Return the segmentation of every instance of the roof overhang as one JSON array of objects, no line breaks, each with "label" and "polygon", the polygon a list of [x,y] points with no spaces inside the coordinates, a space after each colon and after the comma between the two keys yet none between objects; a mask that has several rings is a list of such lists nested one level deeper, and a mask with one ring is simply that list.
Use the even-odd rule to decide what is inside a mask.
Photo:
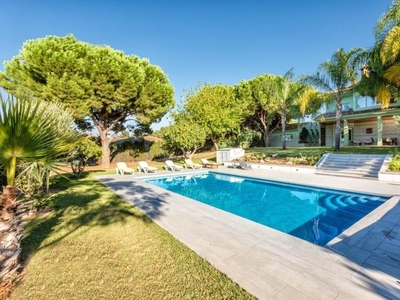
[{"label": "roof overhang", "polygon": [[[379,116],[383,117],[388,116],[400,115],[400,106],[396,106],[394,107],[390,107],[386,109],[375,109],[359,111],[344,111],[342,115],[342,120],[361,120],[365,121],[369,119],[375,119]],[[318,123],[323,124],[331,124],[336,122],[336,118],[335,113],[332,114],[327,114],[321,115],[319,119],[318,118]]]}]

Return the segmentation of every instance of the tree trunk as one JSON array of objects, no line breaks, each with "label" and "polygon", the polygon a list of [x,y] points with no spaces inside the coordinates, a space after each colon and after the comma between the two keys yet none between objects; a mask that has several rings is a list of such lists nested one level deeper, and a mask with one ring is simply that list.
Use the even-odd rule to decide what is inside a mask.
[{"label": "tree trunk", "polygon": [[17,163],[17,156],[12,156],[9,164],[7,169],[6,167],[6,171],[7,185],[13,187],[14,185],[16,173]]},{"label": "tree trunk", "polygon": [[337,99],[336,110],[336,121],[335,140],[335,151],[340,151],[341,132],[341,124],[342,110],[341,99]]},{"label": "tree trunk", "polygon": [[105,137],[102,136],[102,134],[100,135],[101,139],[101,144],[103,155],[101,163],[101,166],[104,168],[110,168],[110,144],[112,140],[112,139]]},{"label": "tree trunk", "polygon": [[212,137],[211,138],[211,139],[213,143],[214,147],[216,151],[219,149],[217,142],[217,140]]},{"label": "tree trunk", "polygon": [[17,201],[18,192],[15,188],[8,186],[3,188],[3,193],[0,193],[0,225],[1,229],[0,236],[0,242],[2,246],[2,254],[0,258],[0,281],[3,288],[0,293],[2,297],[8,292],[7,287],[12,287],[21,277],[20,273],[21,265],[19,262],[19,258],[21,251],[21,246],[20,242],[23,236],[24,222],[22,222],[22,217],[28,213],[32,203],[28,202],[21,203],[20,201]]},{"label": "tree trunk", "polygon": [[285,137],[286,125],[286,112],[283,112],[282,115],[282,139],[283,137],[282,146],[282,150],[286,150],[286,141]]},{"label": "tree trunk", "polygon": [[269,128],[268,124],[264,120],[260,118],[260,120],[262,127],[263,134],[264,144],[265,147],[269,147]]},{"label": "tree trunk", "polygon": [[92,120],[99,133],[101,144],[103,156],[101,162],[101,166],[104,168],[110,168],[111,154],[110,145],[113,140],[115,136],[115,133],[111,135],[111,132],[114,128],[117,123],[118,122],[126,117],[126,115],[123,115],[117,119],[107,128],[105,128],[105,127],[98,117],[92,116]]},{"label": "tree trunk", "polygon": [[268,130],[267,130],[263,131],[263,133],[264,143],[265,147],[269,147],[269,137]]},{"label": "tree trunk", "polygon": [[197,150],[197,147],[196,147],[192,150],[187,150],[187,151],[183,148],[181,148],[181,150],[183,154],[185,159],[192,159]]},{"label": "tree trunk", "polygon": [[274,128],[273,127],[270,131],[270,125],[265,122],[261,122],[262,126],[263,124],[263,130],[262,128],[263,134],[263,135],[265,147],[269,147],[269,137],[275,130],[279,128],[280,121]]},{"label": "tree trunk", "polygon": [[189,152],[187,156],[188,159],[193,159],[193,157],[195,153],[195,151],[191,152]]}]

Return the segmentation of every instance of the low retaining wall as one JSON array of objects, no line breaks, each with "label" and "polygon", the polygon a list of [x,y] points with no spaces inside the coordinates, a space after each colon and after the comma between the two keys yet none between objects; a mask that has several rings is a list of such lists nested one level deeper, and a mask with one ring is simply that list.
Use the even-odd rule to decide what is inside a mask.
[{"label": "low retaining wall", "polygon": [[[269,170],[282,171],[293,172],[310,173],[314,173],[315,171],[315,167],[311,167],[294,165],[288,165],[270,164],[266,164],[250,163],[253,169],[262,169]],[[233,162],[224,162],[224,166],[229,167],[233,165]]]},{"label": "low retaining wall", "polygon": [[379,172],[378,177],[379,181],[383,181],[396,183],[400,183],[400,173],[388,172]]}]

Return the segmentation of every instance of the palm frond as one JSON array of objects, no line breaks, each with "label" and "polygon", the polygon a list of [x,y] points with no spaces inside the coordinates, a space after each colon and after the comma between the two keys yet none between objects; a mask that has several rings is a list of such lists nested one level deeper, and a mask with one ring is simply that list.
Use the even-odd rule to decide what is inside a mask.
[{"label": "palm frond", "polygon": [[392,93],[391,93],[389,88],[385,86],[381,86],[378,90],[377,93],[377,97],[378,101],[381,105],[382,108],[386,108],[389,106],[391,97],[392,97]]},{"label": "palm frond", "polygon": [[375,38],[378,43],[380,43],[384,38],[390,30],[392,28],[400,24],[400,0],[394,0],[388,10],[383,14],[382,15],[378,21],[375,27]]},{"label": "palm frond", "polygon": [[326,94],[321,93],[317,90],[313,88],[308,88],[300,95],[298,103],[300,111],[303,117],[305,115],[310,111],[316,111],[323,106],[321,105],[327,101]]},{"label": "palm frond", "polygon": [[53,160],[63,154],[67,153],[71,147],[78,139],[78,135],[70,128],[61,125],[63,120],[61,117],[63,108],[59,107],[59,111],[53,110],[53,114],[49,114],[51,104],[44,105],[41,101],[12,98],[5,100],[0,96],[0,105],[1,109],[0,120],[0,165],[6,170],[7,176],[7,184],[13,187],[15,176],[15,171],[18,163],[38,161],[39,160]]},{"label": "palm frond", "polygon": [[396,26],[391,29],[383,40],[382,43],[380,51],[380,57],[382,61],[383,65],[391,64],[392,63],[399,57],[400,51],[400,26]]},{"label": "palm frond", "polygon": [[334,90],[331,86],[329,79],[324,75],[319,73],[312,75],[305,75],[301,77],[300,76],[299,82],[311,85],[325,92],[334,92]]},{"label": "palm frond", "polygon": [[395,85],[400,86],[400,62],[396,62],[391,66],[387,68],[384,72],[383,77],[389,81],[390,83],[394,83]]}]

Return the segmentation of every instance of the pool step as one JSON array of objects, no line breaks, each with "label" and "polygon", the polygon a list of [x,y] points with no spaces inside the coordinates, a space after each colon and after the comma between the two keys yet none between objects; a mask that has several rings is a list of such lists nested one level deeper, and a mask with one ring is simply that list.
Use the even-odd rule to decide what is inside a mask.
[{"label": "pool step", "polygon": [[317,165],[315,174],[319,174],[346,177],[364,178],[377,179],[380,170],[383,163],[385,159],[385,155],[377,155],[335,154],[330,153],[325,155],[324,156]]},{"label": "pool step", "polygon": [[383,202],[379,201],[371,201],[371,199],[367,199],[363,196],[357,197],[359,196],[354,196],[348,197],[341,195],[327,195],[329,196],[324,196],[319,199],[319,204],[329,211],[329,210],[333,210],[349,217],[358,219],[361,215],[365,215],[367,214],[379,206]]}]

